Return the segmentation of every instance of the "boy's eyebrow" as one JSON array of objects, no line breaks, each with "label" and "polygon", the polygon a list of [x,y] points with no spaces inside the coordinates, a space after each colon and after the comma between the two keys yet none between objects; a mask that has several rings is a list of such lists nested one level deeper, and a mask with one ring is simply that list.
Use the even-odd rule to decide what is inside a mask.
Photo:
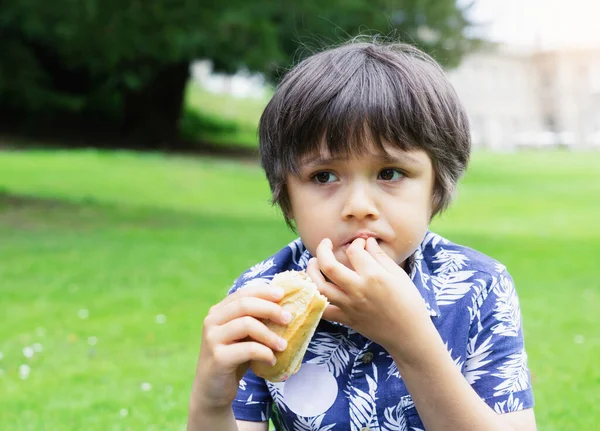
[{"label": "boy's eyebrow", "polygon": [[378,154],[377,153],[376,157],[379,162],[384,164],[389,163],[393,164],[396,163],[404,163],[418,165],[420,166],[424,164],[422,161],[406,152],[399,152],[398,154],[392,155],[386,153]]},{"label": "boy's eyebrow", "polygon": [[345,157],[337,156],[325,157],[321,155],[314,155],[302,159],[301,162],[304,165],[325,165],[330,164],[334,162],[338,162],[345,159]]},{"label": "boy's eyebrow", "polygon": [[[379,153],[374,155],[374,156],[378,162],[383,164],[406,163],[413,164],[421,166],[424,163],[417,158],[405,152],[402,152],[395,155],[391,155],[387,153]],[[302,165],[311,165],[315,166],[326,165],[342,161],[347,159],[347,157],[339,156],[329,156],[315,155],[307,157],[302,160]]]}]

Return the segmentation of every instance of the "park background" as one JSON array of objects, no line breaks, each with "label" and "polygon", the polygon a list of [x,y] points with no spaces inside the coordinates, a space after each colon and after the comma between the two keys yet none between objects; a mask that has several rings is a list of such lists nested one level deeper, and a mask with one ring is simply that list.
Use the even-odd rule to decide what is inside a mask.
[{"label": "park background", "polygon": [[101,2],[96,0],[47,2],[7,0],[0,10],[0,430],[185,430],[189,395],[198,353],[203,319],[211,305],[222,299],[234,279],[246,268],[270,255],[294,238],[277,210],[269,205],[269,187],[257,161],[256,126],[281,73],[310,53],[360,34],[385,36],[415,44],[433,55],[447,70],[468,109],[475,130],[473,159],[453,207],[433,222],[432,229],[454,241],[476,248],[508,265],[519,293],[540,431],[594,430],[600,418],[600,283],[597,276],[600,247],[600,33],[592,19],[600,10],[592,1],[557,2],[476,0],[472,3],[441,0],[295,2],[289,5],[272,1],[212,2],[176,0]]}]

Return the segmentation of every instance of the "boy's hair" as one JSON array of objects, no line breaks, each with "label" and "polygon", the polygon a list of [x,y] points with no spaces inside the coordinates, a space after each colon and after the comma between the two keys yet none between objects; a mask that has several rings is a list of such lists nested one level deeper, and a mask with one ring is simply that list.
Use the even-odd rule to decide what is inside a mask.
[{"label": "boy's hair", "polygon": [[370,138],[381,150],[386,142],[405,150],[420,149],[426,151],[432,161],[435,176],[432,217],[446,208],[452,199],[457,182],[466,168],[470,152],[470,132],[466,113],[444,71],[433,58],[410,44],[373,42],[353,42],[315,54],[302,61],[284,77],[264,111],[260,120],[259,133],[261,162],[272,190],[272,201],[281,207],[287,223],[292,229],[290,200],[286,188],[286,179],[289,174],[299,175],[298,163],[302,157],[326,149],[332,155],[360,154]]}]

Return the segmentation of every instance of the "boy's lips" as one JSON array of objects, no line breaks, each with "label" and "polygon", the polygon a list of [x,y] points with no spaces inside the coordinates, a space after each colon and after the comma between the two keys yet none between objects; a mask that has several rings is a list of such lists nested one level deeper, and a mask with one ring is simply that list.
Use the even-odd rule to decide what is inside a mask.
[{"label": "boy's lips", "polygon": [[380,243],[380,239],[376,234],[368,232],[363,232],[365,233],[360,233],[352,236],[341,242],[341,248],[345,251],[353,242],[355,240],[358,238],[362,238],[362,239],[366,240],[371,237],[376,239],[378,243]]}]

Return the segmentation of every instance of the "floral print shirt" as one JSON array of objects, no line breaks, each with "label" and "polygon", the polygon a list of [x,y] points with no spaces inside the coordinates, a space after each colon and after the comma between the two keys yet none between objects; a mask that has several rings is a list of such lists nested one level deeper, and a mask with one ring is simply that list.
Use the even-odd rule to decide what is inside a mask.
[{"label": "floral print shirt", "polygon": [[[456,365],[481,398],[498,413],[512,412],[532,407],[534,402],[523,337],[519,302],[511,277],[504,266],[489,257],[466,247],[455,244],[429,231],[409,262],[411,278],[427,304],[432,320]],[[329,430],[374,431],[417,431],[425,429],[391,356],[380,346],[343,324],[322,319],[310,343],[297,379],[293,376],[285,382],[271,383],[254,375],[251,370],[242,378],[233,407],[236,420],[265,421],[272,419],[277,431],[325,431]],[[310,257],[301,240],[297,239],[276,254],[246,271],[235,281],[230,293],[259,280],[270,280],[276,273],[288,270],[304,270]]]}]

